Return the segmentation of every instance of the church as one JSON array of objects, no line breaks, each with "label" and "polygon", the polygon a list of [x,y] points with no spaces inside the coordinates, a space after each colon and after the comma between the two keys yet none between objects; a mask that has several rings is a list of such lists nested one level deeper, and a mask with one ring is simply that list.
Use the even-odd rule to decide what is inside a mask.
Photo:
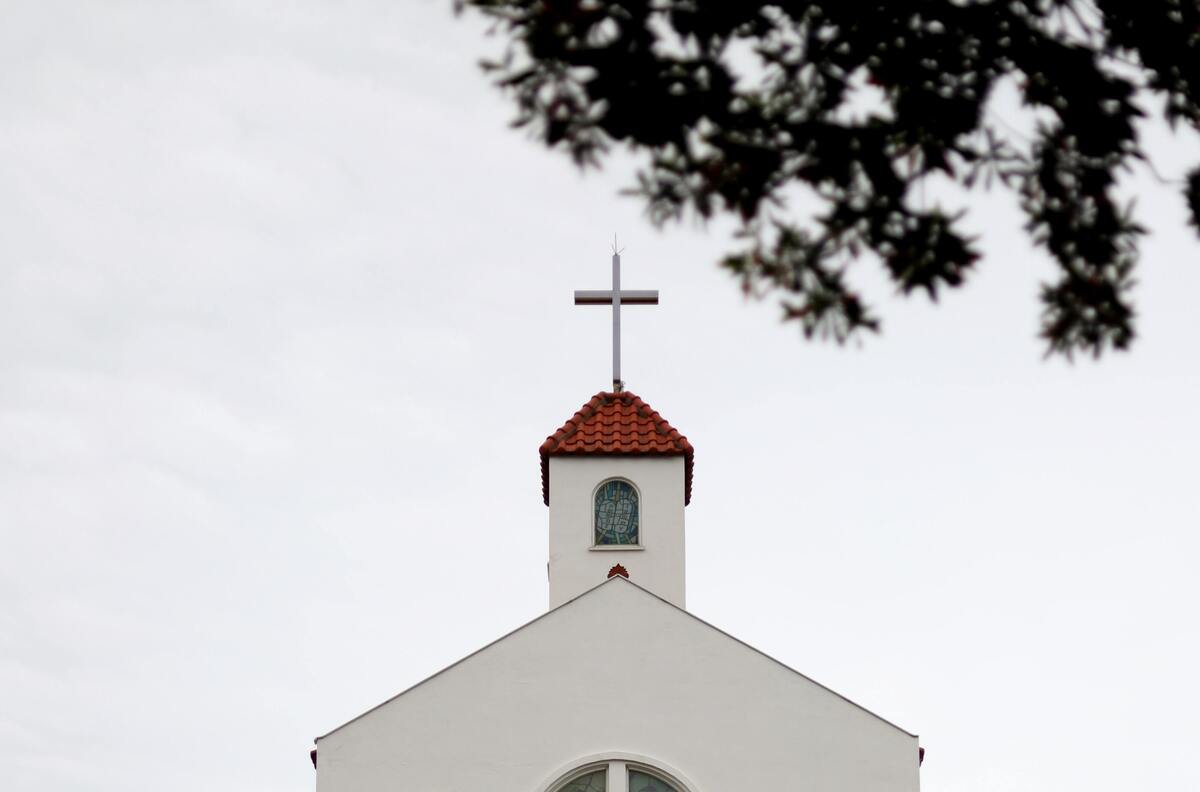
[{"label": "church", "polygon": [[741,792],[751,790],[828,790],[832,792],[918,792],[921,753],[916,736],[689,613],[686,608],[685,510],[692,498],[694,449],[685,436],[620,381],[620,304],[654,304],[658,292],[620,290],[620,255],[614,251],[612,291],[576,291],[576,303],[613,305],[613,390],[597,393],[543,442],[540,448],[542,495],[548,510],[548,612],[315,740],[316,792],[479,792]]}]

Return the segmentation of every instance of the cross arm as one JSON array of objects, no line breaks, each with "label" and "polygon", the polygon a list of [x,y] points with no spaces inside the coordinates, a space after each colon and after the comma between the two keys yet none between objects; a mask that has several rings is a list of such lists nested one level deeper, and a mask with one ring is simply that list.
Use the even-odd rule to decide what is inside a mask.
[{"label": "cross arm", "polygon": [[[621,305],[656,305],[659,301],[658,290],[622,290],[619,294]],[[574,301],[576,305],[611,305],[613,301],[613,292],[608,290],[575,290],[574,295]]]}]

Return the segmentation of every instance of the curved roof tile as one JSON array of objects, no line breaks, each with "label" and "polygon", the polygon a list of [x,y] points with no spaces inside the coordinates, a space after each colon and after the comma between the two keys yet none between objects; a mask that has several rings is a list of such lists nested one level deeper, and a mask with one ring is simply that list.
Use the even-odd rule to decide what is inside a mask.
[{"label": "curved roof tile", "polygon": [[544,503],[549,503],[549,456],[590,454],[603,455],[625,454],[683,456],[685,461],[685,504],[690,503],[693,473],[694,450],[689,441],[637,395],[627,391],[597,393],[541,445],[540,452]]}]

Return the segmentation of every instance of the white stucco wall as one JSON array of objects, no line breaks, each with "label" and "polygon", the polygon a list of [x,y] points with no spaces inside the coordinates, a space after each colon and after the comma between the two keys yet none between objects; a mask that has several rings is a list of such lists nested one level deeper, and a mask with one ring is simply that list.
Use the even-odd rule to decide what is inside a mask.
[{"label": "white stucco wall", "polygon": [[[552,456],[549,461],[549,606],[554,608],[603,582],[613,565],[620,563],[628,570],[633,581],[680,607],[685,607],[684,462],[683,456],[589,456]],[[640,548],[593,548],[593,494],[600,483],[612,477],[626,478],[640,491]]]},{"label": "white stucco wall", "polygon": [[624,580],[613,579],[318,740],[317,792],[374,792],[410,790],[425,792],[545,792],[546,785],[575,763],[599,757],[641,757],[663,766],[688,782],[690,792],[741,792],[745,790],[807,790],[837,792],[916,792],[919,788],[916,738]]}]

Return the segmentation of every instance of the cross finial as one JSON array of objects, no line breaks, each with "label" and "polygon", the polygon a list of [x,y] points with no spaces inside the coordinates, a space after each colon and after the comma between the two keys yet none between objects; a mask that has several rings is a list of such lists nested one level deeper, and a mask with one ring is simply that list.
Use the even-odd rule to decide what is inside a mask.
[{"label": "cross finial", "polygon": [[622,304],[658,304],[658,290],[622,291],[620,285],[620,251],[617,247],[616,235],[614,234],[612,260],[612,291],[582,291],[578,290],[574,292],[574,301],[576,305],[613,305],[613,391],[620,392],[623,388],[620,372],[620,312]]}]

